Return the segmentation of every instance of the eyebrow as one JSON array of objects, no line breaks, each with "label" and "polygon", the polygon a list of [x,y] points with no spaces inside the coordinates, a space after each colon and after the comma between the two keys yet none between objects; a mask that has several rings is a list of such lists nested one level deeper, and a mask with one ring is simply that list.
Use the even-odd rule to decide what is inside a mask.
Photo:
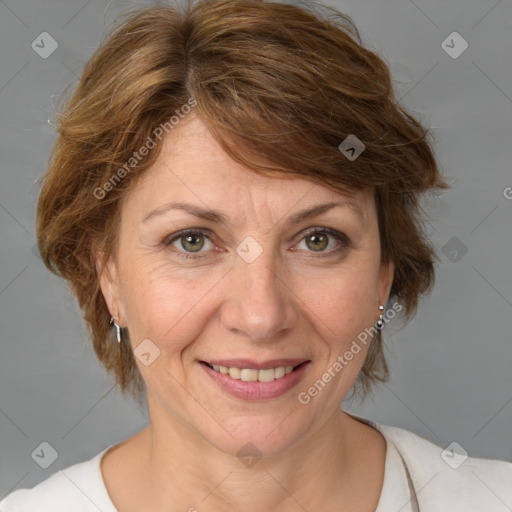
[{"label": "eyebrow", "polygon": [[[180,202],[172,202],[163,205],[150,212],[141,222],[145,223],[152,218],[163,214],[171,210],[175,209],[184,211],[199,218],[215,223],[228,224],[230,218],[222,213],[216,210],[202,208],[196,205]],[[305,220],[310,219],[328,211],[336,207],[348,207],[354,211],[363,222],[367,219],[359,203],[349,199],[342,200],[344,201],[330,202],[314,206],[296,213],[290,217],[287,222],[290,224],[297,224]]]}]

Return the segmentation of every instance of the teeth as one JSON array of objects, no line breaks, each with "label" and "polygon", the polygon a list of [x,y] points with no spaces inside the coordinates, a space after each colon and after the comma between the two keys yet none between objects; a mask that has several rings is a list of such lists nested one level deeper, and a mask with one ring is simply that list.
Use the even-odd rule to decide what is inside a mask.
[{"label": "teeth", "polygon": [[259,375],[259,371],[255,369],[241,369],[240,372],[240,378],[242,381],[249,382],[254,382],[258,381]]},{"label": "teeth", "polygon": [[286,371],[285,367],[279,367],[275,369],[274,370],[274,376],[276,379],[279,378],[283,377],[286,373]]},{"label": "teeth", "polygon": [[240,368],[230,367],[228,371],[230,377],[234,379],[241,379],[241,370],[239,369]]},{"label": "teeth", "polygon": [[274,380],[275,378],[275,370],[271,368],[269,369],[260,370],[256,372],[256,370],[251,370],[249,371],[253,371],[258,374],[257,375],[257,380],[260,382],[270,382]]},{"label": "teeth", "polygon": [[234,367],[229,367],[218,365],[212,365],[214,370],[222,374],[227,375],[234,379],[241,380],[247,382],[270,382],[276,379],[282,378],[283,376],[292,372],[294,367],[290,366],[273,368],[259,370],[255,369],[242,369]]}]

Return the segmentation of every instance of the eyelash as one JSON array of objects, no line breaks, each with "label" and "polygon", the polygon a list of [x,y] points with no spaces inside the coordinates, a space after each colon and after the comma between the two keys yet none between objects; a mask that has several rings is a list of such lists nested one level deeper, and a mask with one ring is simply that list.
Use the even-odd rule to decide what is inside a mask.
[{"label": "eyelash", "polygon": [[[326,253],[319,253],[324,255],[312,256],[316,258],[320,258],[330,256],[337,254],[351,246],[351,241],[345,234],[329,228],[312,228],[305,233],[299,242],[307,237],[315,234],[330,235],[337,240],[340,244],[338,247]],[[190,234],[201,234],[207,237],[211,241],[210,235],[211,231],[200,228],[193,228],[179,232],[172,238],[167,238],[163,243],[165,247],[169,247],[173,242]],[[208,255],[204,253],[196,253],[199,255],[192,255],[192,253],[176,250],[176,255],[183,259],[201,259]]]}]

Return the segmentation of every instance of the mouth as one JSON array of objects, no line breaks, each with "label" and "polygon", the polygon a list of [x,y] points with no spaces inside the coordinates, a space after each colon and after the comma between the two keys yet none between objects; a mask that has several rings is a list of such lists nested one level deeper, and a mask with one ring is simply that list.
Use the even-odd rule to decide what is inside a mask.
[{"label": "mouth", "polygon": [[231,360],[198,361],[199,365],[210,379],[221,389],[228,394],[239,399],[254,401],[276,399],[286,394],[304,379],[312,362],[311,360],[297,359],[283,359],[268,361],[261,363],[248,359],[229,359]]},{"label": "mouth", "polygon": [[253,368],[250,364],[238,366],[235,366],[209,363],[205,361],[200,361],[200,363],[208,367],[215,372],[228,376],[234,380],[239,380],[245,382],[257,382],[266,383],[281,379],[305,365],[310,361],[308,360],[295,364],[289,364],[287,365],[274,363],[274,365],[251,365],[254,366],[268,366],[264,368]]}]

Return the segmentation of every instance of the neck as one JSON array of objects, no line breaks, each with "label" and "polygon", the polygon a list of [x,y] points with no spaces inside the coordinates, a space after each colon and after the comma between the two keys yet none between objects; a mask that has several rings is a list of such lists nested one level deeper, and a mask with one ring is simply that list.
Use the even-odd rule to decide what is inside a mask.
[{"label": "neck", "polygon": [[[318,510],[320,506],[336,505],[337,510],[362,509],[361,496],[356,490],[362,489],[361,484],[368,490],[369,472],[368,464],[374,465],[374,455],[369,447],[375,448],[377,438],[382,450],[382,436],[376,431],[353,419],[341,411],[337,411],[319,429],[281,454],[250,459],[243,459],[220,450],[195,432],[174,418],[165,417],[161,410],[152,411],[150,406],[151,424],[144,432],[141,452],[147,456],[142,462],[146,492],[155,502],[150,510],[169,510],[169,504],[173,503],[173,510],[212,511],[241,509],[247,512],[302,510]],[[368,510],[375,510],[382,485],[383,474],[377,473],[375,477],[377,495],[370,492]]]}]

